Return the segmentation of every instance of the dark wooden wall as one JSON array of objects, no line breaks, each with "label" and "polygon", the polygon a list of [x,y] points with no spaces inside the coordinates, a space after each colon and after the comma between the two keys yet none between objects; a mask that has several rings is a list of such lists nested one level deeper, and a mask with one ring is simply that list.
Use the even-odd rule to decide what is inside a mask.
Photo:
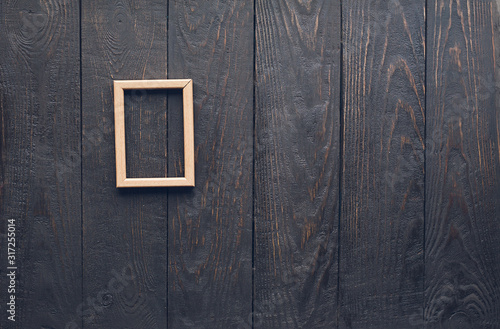
[{"label": "dark wooden wall", "polygon": [[[0,328],[97,328],[500,328],[500,19],[496,0],[260,0],[206,1],[156,0],[74,1],[8,0],[0,2]],[[194,82],[196,188],[115,189],[112,80],[158,78],[191,78]],[[174,91],[132,91],[125,94],[128,176],[182,176],[181,94]],[[16,322],[7,320],[7,219],[16,220]]]}]

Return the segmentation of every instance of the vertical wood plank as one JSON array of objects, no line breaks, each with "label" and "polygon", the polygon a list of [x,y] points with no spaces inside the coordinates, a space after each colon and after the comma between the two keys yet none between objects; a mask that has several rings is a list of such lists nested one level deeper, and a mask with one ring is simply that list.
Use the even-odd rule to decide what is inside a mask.
[{"label": "vertical wood plank", "polygon": [[[85,328],[166,328],[166,241],[167,191],[163,189],[136,189],[120,190],[115,188],[115,176],[112,80],[155,79],[166,77],[167,27],[167,4],[159,0],[137,1],[133,0],[99,1],[83,0],[82,5],[82,57],[83,125],[83,274],[83,304],[79,311]],[[126,121],[137,129],[125,128],[129,133],[133,159],[144,159],[129,162],[130,174],[142,176],[165,167],[158,159],[166,156],[166,97],[160,93],[136,91],[126,95],[125,112],[130,111]]]},{"label": "vertical wood plank", "polygon": [[[240,0],[232,1],[188,1],[172,0],[169,7],[169,78],[184,78],[193,79],[194,93],[196,184],[195,188],[180,188],[169,192],[168,291],[169,328],[234,328],[245,323],[251,312],[252,294],[251,290],[252,238],[252,173],[253,151],[252,135],[253,101],[252,89],[253,35],[253,1]],[[182,108],[180,102],[169,102],[169,175],[182,175],[182,135],[178,131],[182,124]]]},{"label": "vertical wood plank", "polygon": [[426,328],[498,328],[500,315],[500,147],[499,62],[500,29],[496,1],[441,0],[428,2],[428,38],[429,42],[428,69],[427,133],[426,228],[425,252],[426,256],[425,307]]},{"label": "vertical wood plank", "polygon": [[[77,2],[54,0],[50,1],[1,1],[0,6],[0,177],[0,253],[1,266],[0,277],[2,314],[0,320],[0,328],[60,328],[70,321],[81,299],[80,141],[79,36],[79,7]],[[7,302],[10,295],[7,290],[10,283],[6,274],[7,260],[7,219],[15,219],[15,258],[16,274],[15,297],[16,305],[15,322],[7,320]]]},{"label": "vertical wood plank", "polygon": [[169,96],[169,91],[165,89],[153,90],[124,90],[125,112],[125,137],[127,178],[156,177],[167,177],[167,160],[168,156],[167,147],[167,113],[166,102]]},{"label": "vertical wood plank", "polygon": [[344,68],[343,85],[344,104],[343,123],[342,205],[340,243],[340,328],[408,328],[415,325],[422,326],[423,270],[423,255],[425,112],[425,0],[393,0],[389,1],[348,1],[343,3]]},{"label": "vertical wood plank", "polygon": [[255,159],[255,276],[254,325],[268,328],[337,327],[338,250],[338,178],[340,163],[339,153],[340,65],[340,40],[341,34],[340,1],[270,1],[258,0],[256,4]]}]

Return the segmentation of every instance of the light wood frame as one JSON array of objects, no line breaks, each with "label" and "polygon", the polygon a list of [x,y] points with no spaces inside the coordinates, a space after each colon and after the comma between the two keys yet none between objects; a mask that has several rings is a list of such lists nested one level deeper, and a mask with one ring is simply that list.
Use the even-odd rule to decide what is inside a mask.
[{"label": "light wood frame", "polygon": [[[195,186],[194,143],[193,95],[193,84],[191,79],[167,79],[163,80],[114,80],[114,106],[115,128],[116,181],[116,188],[129,187],[159,187],[182,186]],[[184,151],[184,177],[140,178],[126,178],[126,171],[125,123],[124,102],[124,89],[182,89],[183,97],[183,109]]]}]

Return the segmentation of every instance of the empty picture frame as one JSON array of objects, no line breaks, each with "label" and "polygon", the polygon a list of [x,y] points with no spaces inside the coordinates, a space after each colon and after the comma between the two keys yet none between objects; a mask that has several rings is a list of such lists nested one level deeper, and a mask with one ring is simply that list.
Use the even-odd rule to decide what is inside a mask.
[{"label": "empty picture frame", "polygon": [[[114,105],[115,127],[115,144],[116,166],[116,188],[131,187],[160,187],[183,186],[195,186],[194,157],[194,131],[193,108],[193,84],[191,79],[167,79],[163,80],[114,80]],[[127,89],[135,90],[140,89],[182,89],[183,99],[183,124],[184,146],[184,177],[139,178],[126,178],[126,171],[125,121],[124,100],[124,90]]]}]

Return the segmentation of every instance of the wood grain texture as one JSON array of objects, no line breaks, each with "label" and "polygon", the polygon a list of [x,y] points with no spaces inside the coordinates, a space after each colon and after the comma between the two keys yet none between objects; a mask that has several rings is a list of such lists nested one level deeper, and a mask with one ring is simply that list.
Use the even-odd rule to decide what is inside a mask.
[{"label": "wood grain texture", "polygon": [[[0,298],[0,303],[6,306],[7,219],[16,219],[18,269],[16,322],[9,322],[3,306],[0,328],[30,329],[199,328],[500,328],[500,0],[214,0],[101,0],[0,0]],[[194,79],[196,187],[116,189],[113,106],[113,80],[166,79],[170,78]],[[184,175],[183,98],[181,90],[126,90],[124,95],[127,176],[132,177],[179,177]]]},{"label": "wood grain texture", "polygon": [[[2,1],[0,8],[0,146],[1,161],[0,209],[0,258],[1,262],[0,275],[2,314],[0,321],[0,328],[61,328],[70,319],[81,299],[81,260],[80,239],[81,225],[80,206],[80,101],[79,78],[79,4],[65,1],[52,0],[48,1]],[[8,321],[6,309],[8,283],[6,274],[7,258],[7,219],[16,219],[16,262],[17,268],[16,295],[16,322]]]},{"label": "wood grain texture", "polygon": [[[127,178],[162,177],[167,177],[167,126],[166,122],[167,114],[166,101],[169,94],[166,90],[135,90],[124,90],[124,100],[126,105],[124,116],[124,145],[126,170],[122,168]],[[150,134],[154,133],[154,143],[152,143],[152,136],[144,136],[143,133]],[[114,125],[116,133],[117,127],[116,116],[115,118]],[[157,104],[163,105],[158,109]],[[115,163],[118,165],[118,158]]]},{"label": "wood grain texture", "polygon": [[405,0],[387,1],[348,1],[343,3],[344,63],[343,85],[344,101],[343,125],[342,198],[340,245],[340,317],[339,328],[407,328],[422,324],[423,273],[424,269],[423,246],[425,115],[425,1]]},{"label": "wood grain texture", "polygon": [[[167,189],[136,189],[120,190],[115,187],[114,133],[113,126],[113,80],[156,79],[166,78],[167,33],[166,28],[167,5],[162,1],[86,1],[82,1],[82,30],[83,158],[82,188],[83,198],[83,304],[79,311],[85,328],[165,328],[167,323],[166,300],[166,285]],[[134,128],[140,127],[140,135],[130,139],[133,156],[144,161],[131,161],[129,165],[132,174],[143,176],[154,170],[166,171],[165,164],[161,159],[166,157],[166,95],[151,92],[143,94],[138,92],[129,94],[125,102],[125,112],[129,111],[130,134]]]},{"label": "wood grain texture", "polygon": [[340,1],[270,1],[258,0],[256,6],[255,156],[255,258],[255,280],[254,317],[255,327],[274,328],[337,327],[338,219],[339,130],[340,88]]},{"label": "wood grain texture", "polygon": [[426,256],[425,309],[426,328],[500,328],[500,147],[499,66],[500,24],[495,1],[442,1],[428,1],[428,70],[427,131],[426,229],[425,252]]},{"label": "wood grain texture", "polygon": [[[253,7],[251,1],[174,1],[169,1],[169,79],[186,78],[193,80],[194,92],[196,187],[179,189],[169,194],[168,289],[168,316],[169,328],[235,328],[245,323],[251,312],[252,294],[251,290],[252,238],[252,176],[253,146],[252,139],[253,97],[252,93],[253,29]],[[182,136],[177,129],[169,129],[169,176],[182,175]],[[169,126],[182,127],[181,106],[180,102],[169,101]]]}]

